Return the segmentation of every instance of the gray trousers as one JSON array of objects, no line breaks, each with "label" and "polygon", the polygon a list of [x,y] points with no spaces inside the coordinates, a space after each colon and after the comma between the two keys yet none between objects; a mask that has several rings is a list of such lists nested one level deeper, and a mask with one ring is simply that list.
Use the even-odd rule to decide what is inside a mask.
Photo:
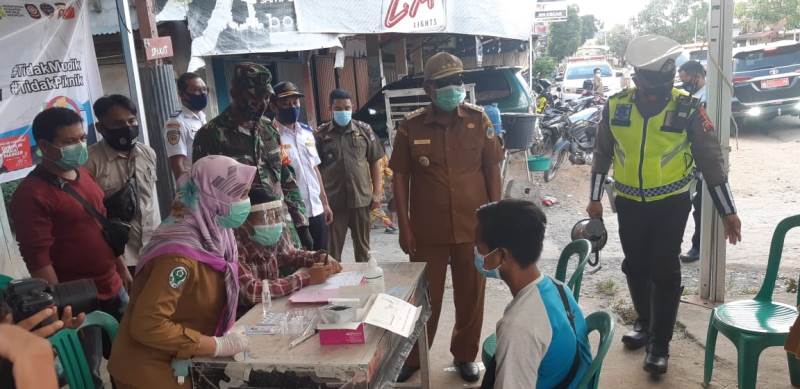
[{"label": "gray trousers", "polygon": [[341,257],[348,229],[349,229],[351,234],[356,262],[367,262],[369,258],[370,239],[369,235],[371,226],[370,219],[370,206],[365,207],[348,209],[333,209],[334,219],[329,231],[328,253],[337,260],[342,261]]}]

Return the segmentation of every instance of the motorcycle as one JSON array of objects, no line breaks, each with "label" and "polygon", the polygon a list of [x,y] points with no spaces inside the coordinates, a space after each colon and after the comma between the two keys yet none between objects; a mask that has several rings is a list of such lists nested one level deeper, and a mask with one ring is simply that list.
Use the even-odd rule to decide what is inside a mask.
[{"label": "motorcycle", "polygon": [[551,165],[549,170],[545,172],[544,177],[545,182],[551,182],[556,176],[558,171],[567,159],[574,165],[591,164],[598,126],[602,117],[602,105],[593,105],[580,111],[567,116],[565,121],[553,127],[558,130],[558,139],[553,147]]}]

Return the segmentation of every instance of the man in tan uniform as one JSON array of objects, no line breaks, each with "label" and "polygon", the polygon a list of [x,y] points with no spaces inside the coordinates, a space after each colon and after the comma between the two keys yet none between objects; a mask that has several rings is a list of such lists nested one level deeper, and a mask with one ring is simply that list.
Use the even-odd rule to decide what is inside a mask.
[{"label": "man in tan uniform", "polygon": [[[466,381],[475,382],[480,378],[478,366],[473,362],[478,351],[482,323],[485,279],[474,267],[475,229],[476,225],[475,210],[482,205],[500,199],[501,185],[499,163],[502,159],[502,150],[490,121],[481,108],[464,102],[465,94],[462,77],[463,67],[460,59],[447,53],[438,53],[429,59],[424,70],[426,92],[433,104],[413,112],[399,125],[389,166],[395,172],[393,181],[400,231],[400,243],[404,252],[410,255],[412,262],[426,262],[428,283],[433,312],[427,326],[432,345],[441,310],[447,266],[451,264],[456,314],[456,321],[451,340],[451,351],[460,374]],[[404,382],[419,368],[418,353],[413,350],[397,381]]]},{"label": "man in tan uniform", "polygon": [[330,227],[329,254],[340,260],[348,229],[352,238],[356,263],[369,261],[370,241],[370,211],[379,207],[383,193],[380,183],[381,173],[379,161],[384,154],[380,141],[368,124],[352,119],[352,99],[346,91],[336,89],[330,95],[330,105],[334,115],[333,120],[320,126],[315,135],[317,148],[321,162],[319,168],[323,183],[333,215],[333,221]]}]

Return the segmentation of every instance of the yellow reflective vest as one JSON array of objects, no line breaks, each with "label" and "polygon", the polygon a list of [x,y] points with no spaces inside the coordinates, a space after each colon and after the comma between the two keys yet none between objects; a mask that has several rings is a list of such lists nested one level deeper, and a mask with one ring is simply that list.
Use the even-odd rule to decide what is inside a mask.
[{"label": "yellow reflective vest", "polygon": [[613,164],[616,195],[635,201],[648,202],[659,200],[687,191],[693,178],[694,165],[687,133],[691,116],[699,105],[696,99],[691,98],[686,92],[676,89],[672,89],[672,97],[664,109],[656,115],[646,119],[639,113],[633,99],[635,87],[612,96],[608,101],[610,129],[615,140]]}]

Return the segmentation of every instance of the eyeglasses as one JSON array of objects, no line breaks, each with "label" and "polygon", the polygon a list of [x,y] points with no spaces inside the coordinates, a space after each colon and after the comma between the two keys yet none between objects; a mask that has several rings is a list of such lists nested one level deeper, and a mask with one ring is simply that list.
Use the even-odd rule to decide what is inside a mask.
[{"label": "eyeglasses", "polygon": [[433,81],[436,88],[440,88],[450,86],[456,86],[463,85],[463,79],[461,75],[457,75],[451,76],[445,78]]}]

